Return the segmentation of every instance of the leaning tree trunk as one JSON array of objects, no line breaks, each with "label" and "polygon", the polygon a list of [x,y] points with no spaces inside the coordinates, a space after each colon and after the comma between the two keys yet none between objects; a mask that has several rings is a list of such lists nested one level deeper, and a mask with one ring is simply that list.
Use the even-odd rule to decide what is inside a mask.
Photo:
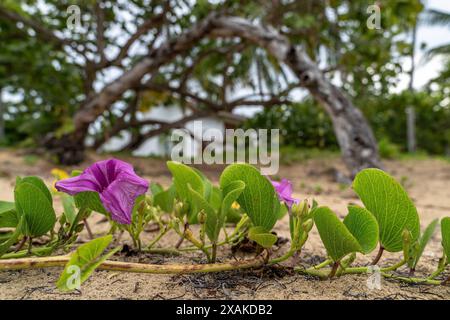
[{"label": "leaning tree trunk", "polygon": [[[180,36],[163,44],[131,69],[115,81],[108,85],[81,108],[75,116],[75,131],[71,137],[65,138],[71,146],[81,148],[89,126],[100,115],[122,96],[125,91],[138,85],[144,75],[150,73],[171,60],[177,55],[190,49],[200,40],[205,37],[239,37],[255,43],[266,49],[280,61],[287,64],[297,76],[301,86],[307,88],[312,95],[322,104],[332,120],[336,136],[343,155],[344,161],[352,176],[362,169],[369,167],[381,167],[376,141],[370,127],[359,109],[355,107],[347,96],[327,79],[316,65],[301,48],[290,44],[289,40],[270,27],[258,26],[243,18],[222,16],[218,13],[212,13]],[[72,161],[71,157],[64,156],[60,159]],[[74,160],[78,160],[78,151],[74,156]]]},{"label": "leaning tree trunk", "polygon": [[317,66],[302,49],[291,44],[287,38],[281,35],[275,29],[255,25],[244,19],[237,17],[222,17],[214,21],[215,28],[214,35],[219,36],[237,36],[256,43],[266,49],[281,62],[286,63],[298,77],[301,86],[307,88],[312,95],[322,104],[332,120],[334,129],[343,157],[344,161],[352,176],[362,169],[370,167],[382,167],[378,152],[377,144],[372,131],[369,125],[360,110],[355,107],[347,96],[327,79]]},{"label": "leaning tree trunk", "polygon": [[349,170],[353,178],[360,170],[370,167],[382,167],[378,152],[377,142],[369,125],[361,111],[354,106],[349,98],[338,88],[331,83],[322,73],[315,64],[311,63],[308,57],[294,48],[291,49],[286,57],[286,61],[290,66],[299,79],[302,85],[307,88],[314,97],[322,104],[332,120],[334,131],[342,153],[344,162]]}]

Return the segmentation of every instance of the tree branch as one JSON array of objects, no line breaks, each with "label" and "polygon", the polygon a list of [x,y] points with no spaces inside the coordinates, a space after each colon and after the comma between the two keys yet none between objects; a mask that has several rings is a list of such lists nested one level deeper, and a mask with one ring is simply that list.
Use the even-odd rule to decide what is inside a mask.
[{"label": "tree branch", "polygon": [[75,132],[79,139],[83,139],[86,133],[88,126],[112,104],[120,98],[126,90],[138,86],[140,81],[145,74],[150,73],[171,60],[177,55],[190,49],[200,40],[206,36],[211,30],[212,21],[216,20],[218,13],[211,14],[175,39],[169,40],[150,52],[150,54],[121,76],[110,84],[105,86],[97,95],[85,103],[79,111],[74,115]]},{"label": "tree branch", "polygon": [[54,33],[53,31],[48,29],[38,21],[27,18],[0,5],[0,18],[2,18],[14,22],[19,22],[32,29],[36,32],[36,36],[41,38],[43,40],[51,43],[57,47],[61,49],[65,46],[69,46],[74,50],[85,57],[85,52],[79,49],[76,41],[68,39],[61,38]]},{"label": "tree branch", "polygon": [[134,34],[132,34],[125,44],[121,48],[119,52],[116,57],[112,60],[108,61],[104,61],[103,63],[99,65],[99,68],[105,68],[111,66],[121,66],[123,59],[127,57],[129,50],[134,43],[140,38],[144,35],[152,28],[158,27],[162,25],[165,20],[165,16],[166,12],[163,12],[150,19],[146,20],[143,24],[139,26]]},{"label": "tree branch", "polygon": [[325,108],[332,119],[337,139],[342,151],[344,161],[353,176],[362,169],[369,167],[382,167],[378,152],[377,144],[372,131],[366,120],[359,109],[355,108],[349,98],[337,87],[332,84],[324,75],[317,66],[301,48],[291,45],[288,39],[272,28],[255,25],[247,20],[239,17],[232,17],[222,16],[214,20],[214,30],[211,35],[223,37],[240,37],[253,42],[266,49],[280,61],[286,63],[298,77],[301,86],[305,87]]}]

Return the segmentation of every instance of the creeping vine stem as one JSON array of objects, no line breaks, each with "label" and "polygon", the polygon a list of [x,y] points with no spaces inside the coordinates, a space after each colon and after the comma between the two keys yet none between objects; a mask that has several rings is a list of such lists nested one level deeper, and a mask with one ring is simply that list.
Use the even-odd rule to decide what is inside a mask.
[{"label": "creeping vine stem", "polygon": [[[138,273],[163,274],[175,274],[202,273],[219,272],[262,267],[267,263],[268,257],[267,252],[253,259],[221,263],[189,265],[177,264],[159,265],[106,260],[98,268],[99,270],[120,271]],[[71,257],[68,254],[63,256],[43,257],[0,260],[0,271],[27,269],[37,268],[60,267],[64,267]]]}]

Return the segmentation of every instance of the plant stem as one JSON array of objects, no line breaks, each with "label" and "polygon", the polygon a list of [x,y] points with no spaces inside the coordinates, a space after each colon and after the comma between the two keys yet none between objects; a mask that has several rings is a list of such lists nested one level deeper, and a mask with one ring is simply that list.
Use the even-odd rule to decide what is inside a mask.
[{"label": "plant stem", "polygon": [[296,251],[291,248],[290,250],[285,253],[285,254],[281,256],[270,260],[268,263],[270,265],[276,264],[284,261],[288,259],[293,256]]},{"label": "plant stem", "polygon": [[[184,234],[188,228],[188,226],[189,226],[187,222],[184,225],[184,230],[182,234],[178,234],[180,235],[180,239],[179,240],[175,246],[176,249],[180,248],[180,247],[184,240],[185,239]],[[177,231],[178,229],[179,228],[174,229]]]},{"label": "plant stem", "polygon": [[396,270],[405,264],[406,264],[406,262],[403,258],[403,260],[394,265],[393,265],[389,267],[381,268],[380,270],[385,272],[388,271],[394,271]]},{"label": "plant stem", "polygon": [[328,278],[328,273],[324,272],[320,270],[317,270],[312,267],[313,268],[304,269],[300,267],[296,267],[295,269],[294,267],[294,271],[298,272],[302,274],[311,276],[318,277],[322,279],[324,279]]},{"label": "plant stem", "polygon": [[446,267],[446,260],[445,253],[441,259],[440,259],[438,267],[428,278],[429,280],[433,279],[443,272]]},{"label": "plant stem", "polygon": [[[417,284],[438,285],[445,285],[450,281],[450,277],[443,281],[435,280],[427,278],[422,278],[406,277],[396,276],[396,275],[384,272],[381,272],[381,275],[386,278],[389,278],[401,281],[407,283]],[[314,269],[313,267],[306,269],[298,268],[294,268],[295,271],[305,275],[308,275],[318,277],[322,279],[326,279],[330,277],[329,273],[319,270]],[[368,269],[367,267],[353,267],[355,268],[350,268],[343,270],[342,274],[358,274],[367,273]]]},{"label": "plant stem", "polygon": [[[104,261],[98,268],[99,270],[120,271],[138,273],[163,274],[174,274],[203,273],[218,272],[261,267],[266,264],[268,257],[266,253],[254,259],[239,261],[234,261],[223,263],[188,265],[179,264],[163,265],[135,263],[108,260]],[[64,256],[31,258],[0,260],[0,271],[27,269],[55,267],[64,267],[70,258],[69,254]]]},{"label": "plant stem", "polygon": [[86,228],[86,232],[87,230],[88,235],[91,240],[95,238],[94,237],[90,227],[88,223],[86,218],[83,219],[84,225]]},{"label": "plant stem", "polygon": [[382,272],[381,274],[386,278],[390,278],[394,279],[399,280],[406,283],[419,284],[438,285],[443,285],[446,284],[438,280],[434,280],[425,278],[403,277],[399,276],[395,276],[395,275]]},{"label": "plant stem", "polygon": [[339,267],[340,263],[340,261],[336,261],[334,262],[328,277],[330,279],[334,277]]},{"label": "plant stem", "polygon": [[327,266],[333,262],[331,259],[328,259],[319,264],[312,267],[313,268],[317,270],[321,269]]},{"label": "plant stem", "polygon": [[[239,239],[243,234],[244,233],[240,233],[238,234],[232,238],[231,237],[227,240],[224,240],[216,244],[217,247],[221,246],[234,242],[234,241]],[[195,251],[199,250],[199,248],[195,246],[192,246],[188,247],[179,248],[174,248],[182,252],[185,251],[185,252],[190,251]],[[210,249],[212,248],[212,244],[211,244],[203,246],[206,249]]]},{"label": "plant stem", "polygon": [[371,263],[371,265],[376,265],[379,261],[381,258],[384,251],[384,247],[380,246],[382,245],[380,244],[379,250],[376,257],[374,259]]},{"label": "plant stem", "polygon": [[147,245],[147,249],[149,249],[153,247],[170,229],[168,226],[166,226],[161,230],[160,230],[159,234]]},{"label": "plant stem", "polygon": [[30,256],[32,253],[32,237],[28,237],[28,248],[27,252]]},{"label": "plant stem", "polygon": [[368,273],[368,267],[352,267],[350,268],[346,268],[343,272],[342,274],[359,274]]},{"label": "plant stem", "polygon": [[[369,267],[353,267],[349,268],[346,268],[343,272],[343,274],[355,274],[368,273],[369,269]],[[406,261],[402,260],[396,264],[388,267],[382,268],[380,268],[380,271],[383,272],[395,271],[396,270],[400,267],[406,263]]]},{"label": "plant stem", "polygon": [[15,253],[21,250],[25,244],[27,240],[27,236],[24,236],[17,246],[14,251]]},{"label": "plant stem", "polygon": [[186,228],[183,234],[184,238],[191,242],[191,243],[199,249],[206,255],[207,259],[210,263],[211,260],[211,257],[208,250],[201,241],[196,238],[195,237],[192,232],[189,228]]},{"label": "plant stem", "polygon": [[213,264],[216,260],[217,250],[217,245],[216,243],[212,243],[211,257],[211,261]]},{"label": "plant stem", "polygon": [[[26,250],[22,250],[17,252],[12,252],[4,254],[1,258],[1,259],[5,259],[20,258],[30,255],[27,248]],[[32,248],[31,254],[34,255],[38,255],[42,253],[47,253],[48,251],[53,249],[53,247],[49,247],[47,246],[45,247],[41,247],[33,249]]]}]

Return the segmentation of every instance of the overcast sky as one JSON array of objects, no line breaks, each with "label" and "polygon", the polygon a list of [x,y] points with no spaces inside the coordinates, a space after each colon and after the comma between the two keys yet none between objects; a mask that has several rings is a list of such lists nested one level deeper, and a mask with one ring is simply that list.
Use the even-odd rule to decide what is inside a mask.
[{"label": "overcast sky", "polygon": [[[426,84],[431,79],[436,76],[442,66],[442,62],[441,58],[436,58],[424,65],[420,63],[423,56],[423,50],[420,49],[422,43],[426,44],[427,48],[438,46],[450,42],[450,28],[446,27],[435,27],[422,25],[418,29],[417,35],[416,58],[416,71],[414,79],[414,87],[419,88]],[[450,0],[427,0],[425,4],[427,8],[437,9],[441,11],[450,12]],[[403,89],[407,88],[409,79],[407,75],[401,75],[401,82],[398,89]],[[405,62],[409,68],[410,62]]]}]

